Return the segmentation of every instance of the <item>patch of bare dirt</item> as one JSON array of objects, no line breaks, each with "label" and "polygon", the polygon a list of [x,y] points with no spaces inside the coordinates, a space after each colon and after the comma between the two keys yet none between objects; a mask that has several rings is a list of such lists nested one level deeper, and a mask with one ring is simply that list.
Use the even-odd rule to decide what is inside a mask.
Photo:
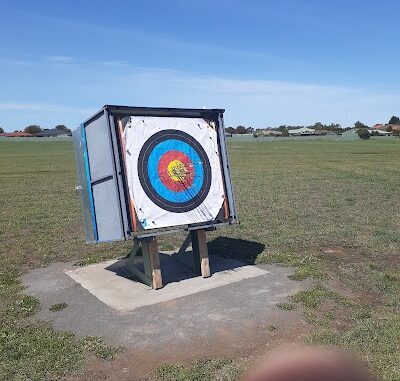
[{"label": "patch of bare dirt", "polygon": [[[245,359],[250,362],[264,355],[270,350],[280,345],[300,341],[303,335],[307,333],[309,326],[303,319],[300,311],[282,311],[277,309],[276,313],[266,322],[256,324],[249,321],[248,325],[237,332],[222,328],[216,330],[214,340],[199,340],[194,337],[177,345],[170,345],[166,344],[157,347],[140,349],[136,348],[131,348],[121,354],[113,361],[102,360],[91,356],[87,358],[87,363],[83,373],[67,379],[71,381],[105,380],[110,381],[153,380],[152,372],[163,363],[182,364],[186,365],[201,359],[220,358]],[[265,320],[260,316],[260,322]]]},{"label": "patch of bare dirt", "polygon": [[341,247],[328,247],[323,250],[323,254],[329,256],[338,257],[342,257],[346,256],[346,251]]}]

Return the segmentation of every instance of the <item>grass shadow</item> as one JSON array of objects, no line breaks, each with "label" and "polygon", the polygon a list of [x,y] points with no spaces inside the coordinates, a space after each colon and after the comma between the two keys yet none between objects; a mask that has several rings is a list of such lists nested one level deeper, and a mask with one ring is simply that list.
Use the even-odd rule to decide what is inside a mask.
[{"label": "grass shadow", "polygon": [[263,252],[265,248],[265,245],[258,242],[245,240],[226,237],[221,236],[214,239],[208,243],[208,250],[210,255],[215,255],[226,258],[233,259],[243,262],[247,264],[254,264],[259,254]]}]

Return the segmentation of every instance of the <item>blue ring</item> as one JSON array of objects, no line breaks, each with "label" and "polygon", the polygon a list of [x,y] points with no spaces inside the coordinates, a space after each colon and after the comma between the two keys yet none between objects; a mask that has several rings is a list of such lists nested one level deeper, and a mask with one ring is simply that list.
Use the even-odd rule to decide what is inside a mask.
[{"label": "blue ring", "polygon": [[[200,158],[196,151],[188,144],[180,140],[172,139],[168,139],[155,146],[150,155],[148,161],[148,176],[151,184],[154,189],[160,196],[169,201],[175,203],[182,203],[190,200],[198,194],[201,189],[204,179],[204,175],[203,166]],[[180,151],[188,157],[194,166],[194,177],[192,185],[188,189],[181,191],[174,191],[167,188],[159,176],[158,169],[159,161],[164,154],[172,150]]]},{"label": "blue ring", "polygon": [[[191,211],[201,205],[207,196],[210,190],[212,177],[210,162],[205,150],[195,138],[187,133],[179,130],[168,129],[159,131],[147,139],[140,150],[138,158],[138,176],[144,191],[151,201],[161,208],[167,211],[177,213],[183,213]],[[190,192],[184,191],[185,195],[180,195],[182,200],[185,196],[188,201],[177,202],[177,194],[181,192],[176,192],[172,201],[162,197],[154,187],[153,184],[159,189],[157,182],[151,182],[149,175],[158,177],[158,165],[160,158],[157,154],[152,159],[151,168],[149,171],[149,159],[155,147],[165,141],[173,141],[169,149],[165,145],[163,151],[167,152],[171,149],[175,150],[180,147],[193,161],[193,165],[197,168],[196,179],[195,184],[190,187]],[[194,153],[189,150],[185,145],[180,144],[184,143],[193,149]],[[202,185],[198,191],[198,181]]]}]

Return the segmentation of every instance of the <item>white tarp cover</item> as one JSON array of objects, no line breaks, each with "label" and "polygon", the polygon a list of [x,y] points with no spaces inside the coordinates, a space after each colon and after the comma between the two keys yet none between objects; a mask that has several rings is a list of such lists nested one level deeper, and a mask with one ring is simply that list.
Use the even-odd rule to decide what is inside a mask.
[{"label": "white tarp cover", "polygon": [[[224,190],[216,131],[214,127],[204,120],[199,118],[148,117],[132,116],[126,126],[123,135],[125,146],[125,160],[129,193],[139,220],[144,229],[151,229],[196,223],[201,223],[215,220],[222,206],[224,199]],[[147,181],[147,193],[142,185]]]}]

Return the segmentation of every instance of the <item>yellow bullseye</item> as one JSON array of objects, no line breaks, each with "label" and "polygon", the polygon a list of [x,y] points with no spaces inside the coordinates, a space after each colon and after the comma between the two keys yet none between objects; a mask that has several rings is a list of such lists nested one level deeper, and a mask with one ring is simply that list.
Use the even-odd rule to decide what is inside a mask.
[{"label": "yellow bullseye", "polygon": [[168,165],[168,169],[167,167],[169,177],[174,181],[177,182],[184,180],[186,176],[187,172],[186,166],[185,165],[182,161],[178,160],[172,160]]}]

